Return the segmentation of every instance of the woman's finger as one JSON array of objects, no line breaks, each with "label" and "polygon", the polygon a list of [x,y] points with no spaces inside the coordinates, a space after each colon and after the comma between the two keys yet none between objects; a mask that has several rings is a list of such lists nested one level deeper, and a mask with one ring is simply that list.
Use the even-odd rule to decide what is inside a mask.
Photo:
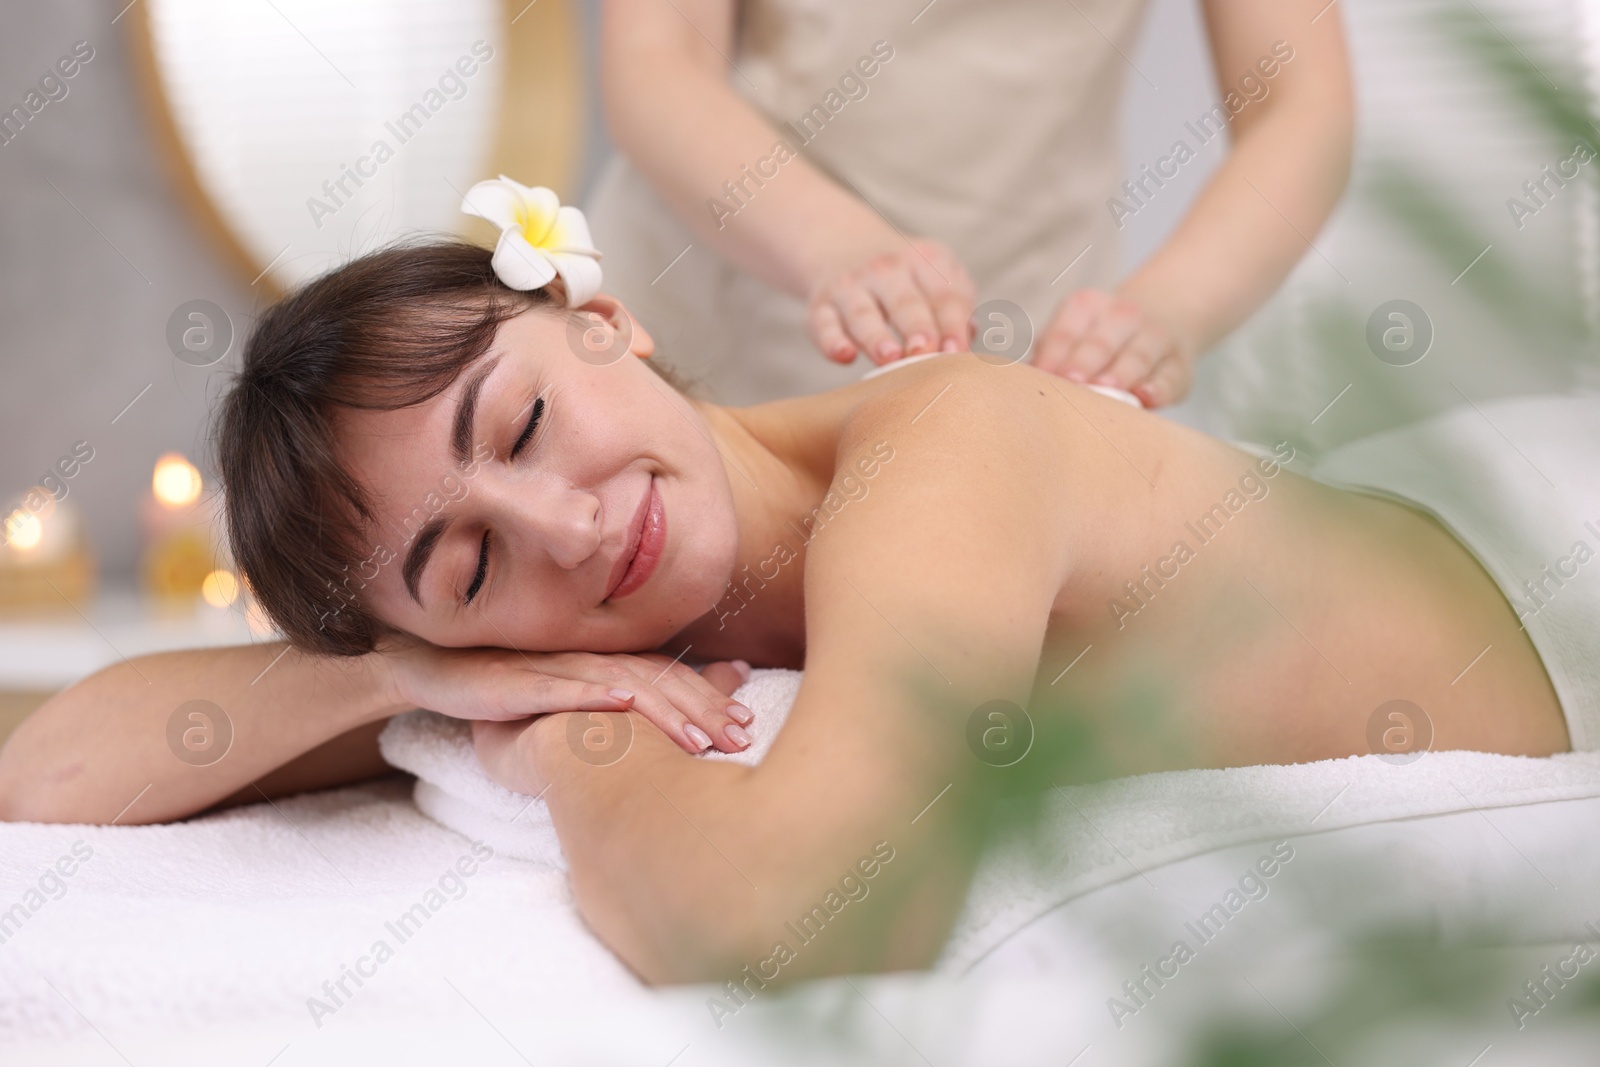
[{"label": "woman's finger", "polygon": [[[566,708],[546,707],[539,710],[632,711],[640,713],[688,753],[698,753],[711,746],[710,737],[672,700],[650,681],[661,668],[635,656],[611,654],[577,653],[558,653],[545,656],[551,677],[583,678],[608,694],[627,694],[629,699],[607,706],[587,706],[569,703]],[[535,713],[524,709],[523,715]]]},{"label": "woman's finger", "polygon": [[839,312],[830,299],[822,296],[812,299],[807,311],[807,328],[812,341],[829,359],[847,365],[857,357],[857,346],[848,335]]},{"label": "woman's finger", "polygon": [[506,670],[478,692],[477,699],[458,703],[442,700],[433,701],[439,706],[428,709],[461,718],[507,721],[545,713],[576,710],[595,711],[621,711],[630,708],[636,696],[635,688],[609,679],[590,679],[557,675],[522,664],[507,664]]},{"label": "woman's finger", "polygon": [[713,747],[714,742],[710,735],[679,708],[665,693],[654,687],[644,684],[643,679],[633,682],[640,690],[629,710],[640,713],[687,753],[697,754]]},{"label": "woman's finger", "polygon": [[700,733],[696,735],[688,726],[683,727],[684,735],[690,737],[698,744],[709,738],[712,745],[725,752],[737,752],[748,746],[750,738],[743,728],[753,717],[747,708],[725,696],[700,674],[683,663],[658,655],[652,654],[636,658],[642,670],[649,673],[647,687],[665,697]]},{"label": "woman's finger", "polygon": [[875,269],[870,278],[871,288],[880,305],[887,311],[889,320],[902,339],[905,355],[910,356],[936,351],[939,343],[939,328],[926,294],[916,282],[909,267],[901,262]]},{"label": "woman's finger", "polygon": [[730,696],[749,679],[752,667],[744,660],[735,661],[716,661],[703,666],[698,670],[702,677],[724,696]]}]

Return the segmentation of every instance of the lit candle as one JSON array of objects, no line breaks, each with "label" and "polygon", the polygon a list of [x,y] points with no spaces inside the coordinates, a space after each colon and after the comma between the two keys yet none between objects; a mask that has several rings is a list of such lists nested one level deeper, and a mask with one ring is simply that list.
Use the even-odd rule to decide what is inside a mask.
[{"label": "lit candle", "polygon": [[168,453],[159,458],[153,470],[151,492],[141,503],[141,520],[146,542],[142,571],[144,589],[159,601],[192,606],[204,592],[207,578],[219,570],[208,511],[202,500],[204,485],[200,471],[181,454]]},{"label": "lit candle", "polygon": [[81,516],[74,503],[56,499],[47,488],[37,486],[24,495],[22,502],[4,517],[0,533],[0,609],[63,609],[69,604],[85,604],[92,593],[95,569],[87,548]]}]

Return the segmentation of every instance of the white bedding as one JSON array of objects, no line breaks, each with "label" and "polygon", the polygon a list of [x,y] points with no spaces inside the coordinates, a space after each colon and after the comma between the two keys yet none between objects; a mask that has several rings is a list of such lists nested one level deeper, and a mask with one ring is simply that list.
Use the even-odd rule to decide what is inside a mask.
[{"label": "white bedding", "polygon": [[[1289,837],[1363,824],[1600,795],[1600,752],[1570,753],[1543,760],[1465,752],[1429,752],[1403,763],[1372,755],[1293,766],[1267,766],[1148,774],[1089,787],[1056,790],[1045,809],[1042,835],[1053,847],[1040,867],[1013,851],[997,849],[980,868],[940,964],[941,970],[959,974],[1036,917],[1067,900],[1149,868],[1246,842]],[[510,792],[486,778],[472,753],[467,724],[429,712],[415,712],[393,720],[381,740],[388,761],[419,775],[415,797],[421,810],[448,826],[548,871],[566,870],[545,802]],[[794,702],[802,675],[795,671],[759,670],[736,694],[755,714],[749,751],[714,757],[755,764],[765,756]],[[1493,872],[1418,867],[1413,860],[1407,870],[1410,885],[1443,893],[1442,902],[1489,913],[1505,888],[1493,882]],[[1586,919],[1600,920],[1599,913],[1582,919],[1549,917],[1542,929],[1552,936],[1579,937]]]},{"label": "white bedding", "polygon": [[[1045,871],[1025,872],[996,854],[983,867],[937,974],[815,983],[796,997],[761,1000],[718,1029],[706,1004],[712,988],[649,992],[582,926],[558,868],[514,857],[515,839],[481,847],[418,812],[405,779],[296,798],[163,827],[0,826],[0,909],[23,901],[26,913],[0,946],[0,1036],[8,1063],[235,1063],[424,1062],[436,1040],[452,1062],[573,1062],[561,1049],[585,1049],[583,1062],[692,1063],[792,1062],[807,1062],[774,1015],[842,1020],[863,1063],[911,1055],[905,1043],[950,1052],[929,1062],[974,1062],[957,1049],[982,1047],[984,1062],[1066,1062],[1087,1044],[1116,1051],[1100,1063],[1146,1063],[1222,989],[1237,989],[1284,952],[1336,952],[1346,926],[1375,917],[1405,920],[1447,940],[1486,936],[1530,954],[1526,970],[1579,937],[1599,940],[1600,866],[1600,754],[1537,760],[1435,752],[1404,766],[1369,757],[1308,765],[1153,775],[1063,793],[1048,823],[1060,851]],[[1153,962],[1280,839],[1295,853],[1158,999],[1114,1024],[1108,1001],[1141,964]],[[762,671],[740,695],[773,732],[797,678]],[[28,912],[28,894],[65,855],[74,873],[47,882],[65,893]],[[1515,983],[1477,1017],[1483,1028],[1508,1027]],[[322,986],[359,965],[372,973],[337,999]],[[429,916],[416,930],[387,927],[419,902]],[[368,1058],[376,1046],[396,1050],[388,1062]],[[1562,1032],[1546,1014],[1540,1041]],[[371,950],[382,939],[394,953],[380,962]]]},{"label": "white bedding", "polygon": [[[9,901],[78,840],[95,853],[0,950],[0,1059],[9,1064],[82,1064],[579,1063],[693,1064],[898,1062],[967,1063],[1065,1063],[1089,1045],[1096,1051],[1079,1065],[1165,1063],[1170,1041],[1226,989],[1252,997],[1247,977],[1285,1010],[1294,1010],[1282,982],[1265,978],[1289,960],[1304,978],[1306,955],[1337,956],[1325,923],[1372,911],[1427,920],[1447,938],[1459,938],[1477,916],[1509,917],[1506,990],[1489,997],[1487,1009],[1438,1038],[1463,1066],[1489,1042],[1523,1053],[1497,1062],[1573,1064],[1559,1019],[1517,1030],[1503,1003],[1524,977],[1571,948],[1565,930],[1600,911],[1600,798],[1572,799],[1360,825],[1292,837],[1295,856],[1158,999],[1116,1028],[1105,1002],[1268,850],[1270,842],[1249,841],[1106,882],[1021,927],[967,972],[814,983],[786,1001],[759,1002],[718,1031],[705,1006],[709,988],[646,992],[577,921],[561,877],[507,856],[491,859],[320,1028],[305,1004],[464,854],[472,843],[421,816],[409,800],[410,782],[396,780],[251,807],[171,827],[0,826],[0,882]],[[838,1026],[859,1058],[801,1048],[782,1022]]]}]

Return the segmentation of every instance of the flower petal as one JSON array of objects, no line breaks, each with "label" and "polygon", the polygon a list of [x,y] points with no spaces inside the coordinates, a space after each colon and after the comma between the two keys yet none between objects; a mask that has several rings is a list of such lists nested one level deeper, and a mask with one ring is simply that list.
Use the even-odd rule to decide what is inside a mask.
[{"label": "flower petal", "polygon": [[530,245],[517,228],[503,230],[492,258],[492,266],[498,278],[510,288],[521,291],[538,289],[552,281],[557,275],[557,267],[548,254]]},{"label": "flower petal", "polygon": [[569,206],[559,207],[555,221],[541,247],[552,253],[580,253],[599,258],[599,252],[594,248],[585,217],[579,208]]},{"label": "flower petal", "polygon": [[560,207],[559,197],[548,187],[520,187],[521,193],[517,222],[530,244],[543,248],[548,246],[548,235],[556,220]]},{"label": "flower petal", "polygon": [[602,274],[599,264],[591,256],[558,252],[550,254],[556,270],[562,278],[567,294],[567,307],[579,307],[589,302],[601,290]]},{"label": "flower petal", "polygon": [[461,205],[461,212],[485,219],[503,231],[518,226],[518,212],[523,198],[518,187],[506,179],[479,181],[468,191]]}]

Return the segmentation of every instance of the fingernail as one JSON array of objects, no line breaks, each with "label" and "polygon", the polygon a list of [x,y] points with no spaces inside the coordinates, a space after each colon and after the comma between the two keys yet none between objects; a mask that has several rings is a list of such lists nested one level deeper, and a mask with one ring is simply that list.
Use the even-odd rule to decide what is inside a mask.
[{"label": "fingernail", "polygon": [[889,360],[893,360],[900,357],[901,351],[898,345],[891,341],[885,341],[881,342],[877,347],[877,354],[882,358]]},{"label": "fingernail", "polygon": [[959,351],[960,346],[958,341],[953,338],[946,338],[941,345],[940,351],[946,353],[951,353]]},{"label": "fingernail", "polygon": [[684,735],[700,750],[704,750],[712,746],[712,740],[706,733],[693,723],[688,723],[684,728]]},{"label": "fingernail", "polygon": [[608,689],[608,695],[617,701],[626,702],[632,701],[635,697],[634,692],[619,688]]},{"label": "fingernail", "polygon": [[741,659],[737,659],[731,662],[731,664],[744,680],[748,681],[752,674],[752,670],[751,666],[748,662]]},{"label": "fingernail", "polygon": [[1071,368],[1065,371],[1065,376],[1070,380],[1074,382],[1081,383],[1085,381],[1085,376],[1081,370],[1075,368]]},{"label": "fingernail", "polygon": [[753,720],[753,714],[748,708],[741,704],[737,703],[730,703],[725,710],[728,715],[739,723],[743,724],[747,724]]},{"label": "fingernail", "polygon": [[748,747],[751,742],[751,738],[740,726],[731,724],[725,728],[724,733],[729,740],[740,747]]},{"label": "fingernail", "polygon": [[932,346],[931,341],[924,335],[920,333],[914,333],[907,339],[906,346],[907,354],[923,352],[930,350]]}]

